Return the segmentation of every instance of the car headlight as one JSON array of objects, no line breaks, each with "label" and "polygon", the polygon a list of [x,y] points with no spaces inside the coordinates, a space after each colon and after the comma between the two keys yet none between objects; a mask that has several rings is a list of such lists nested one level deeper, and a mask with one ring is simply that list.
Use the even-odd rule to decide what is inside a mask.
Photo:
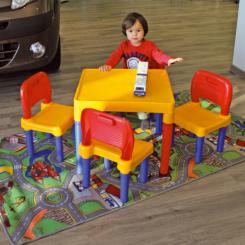
[{"label": "car headlight", "polygon": [[30,2],[32,1],[30,0],[12,0],[11,7],[11,9],[16,9],[20,8],[24,6]]},{"label": "car headlight", "polygon": [[45,53],[46,49],[44,45],[39,42],[34,42],[36,43],[31,44],[30,49],[31,55],[32,53],[33,58],[38,59],[42,57],[43,57],[43,56]]}]

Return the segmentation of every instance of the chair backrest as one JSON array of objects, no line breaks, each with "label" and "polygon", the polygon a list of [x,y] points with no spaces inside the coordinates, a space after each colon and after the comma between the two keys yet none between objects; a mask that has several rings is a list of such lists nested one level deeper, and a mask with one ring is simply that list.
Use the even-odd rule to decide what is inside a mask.
[{"label": "chair backrest", "polygon": [[192,78],[191,93],[192,101],[197,102],[198,102],[200,98],[202,98],[207,99],[220,106],[221,108],[221,115],[225,115],[229,114],[229,111],[232,98],[232,85],[230,81],[230,80],[214,73],[208,71],[202,70],[198,70],[194,75],[193,80]]},{"label": "chair backrest", "polygon": [[43,72],[38,72],[27,79],[22,83],[20,91],[21,103],[22,103],[23,115],[24,118],[27,119],[31,117],[31,108],[38,102],[42,100],[43,100],[44,103],[50,103],[51,101],[51,84],[47,74]]},{"label": "chair backrest", "polygon": [[84,109],[81,116],[82,140],[83,145],[90,145],[93,138],[99,141],[121,149],[122,154],[121,159],[125,160],[129,160],[132,158],[132,154],[134,145],[134,134],[129,122],[129,121],[123,118],[93,109]]}]

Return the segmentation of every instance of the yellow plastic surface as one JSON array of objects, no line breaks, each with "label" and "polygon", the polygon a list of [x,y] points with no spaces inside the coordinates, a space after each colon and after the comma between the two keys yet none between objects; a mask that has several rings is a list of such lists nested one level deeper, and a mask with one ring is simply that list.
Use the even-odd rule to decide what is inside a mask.
[{"label": "yellow plastic surface", "polygon": [[100,156],[115,162],[117,162],[117,167],[120,172],[120,173],[127,174],[129,173],[137,166],[148,156],[153,153],[153,144],[145,141],[135,139],[134,148],[132,156],[132,159],[128,161],[125,161],[121,159],[121,153],[120,149],[117,148],[103,143],[95,140],[93,140],[91,145],[89,146],[85,146],[81,144],[80,145],[79,150],[80,156],[86,159],[90,158],[94,155]]},{"label": "yellow plastic surface", "polygon": [[68,128],[71,128],[74,122],[73,113],[74,115],[74,110],[72,106],[69,106],[53,103],[46,104],[42,104],[41,106],[42,110],[35,114],[32,118],[28,119],[21,118],[21,127],[25,130],[31,130],[54,134],[54,136],[60,136],[64,134]]},{"label": "yellow plastic surface", "polygon": [[200,103],[189,102],[185,104],[180,106],[175,109],[174,119],[174,123],[200,137],[203,137],[212,132],[220,128],[225,127],[229,125],[231,121],[231,115],[223,116],[220,114],[207,110],[200,106]]},{"label": "yellow plastic surface", "polygon": [[97,69],[84,69],[79,82],[74,99],[74,117],[75,121],[80,121],[81,111],[86,108],[92,108],[103,111],[130,112],[141,112],[164,113],[164,123],[173,123],[173,113],[175,102],[169,78],[166,70],[156,69],[148,70],[146,96],[134,96],[134,85],[136,77],[136,69],[113,69],[108,72],[103,72]]}]

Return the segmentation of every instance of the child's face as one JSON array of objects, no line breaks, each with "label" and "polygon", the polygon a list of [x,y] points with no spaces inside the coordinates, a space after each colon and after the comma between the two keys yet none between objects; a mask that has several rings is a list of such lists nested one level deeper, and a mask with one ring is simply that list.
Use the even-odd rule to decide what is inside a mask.
[{"label": "child's face", "polygon": [[139,46],[141,43],[144,37],[144,31],[143,27],[139,21],[137,20],[134,25],[126,30],[127,39],[130,41],[133,46]]}]

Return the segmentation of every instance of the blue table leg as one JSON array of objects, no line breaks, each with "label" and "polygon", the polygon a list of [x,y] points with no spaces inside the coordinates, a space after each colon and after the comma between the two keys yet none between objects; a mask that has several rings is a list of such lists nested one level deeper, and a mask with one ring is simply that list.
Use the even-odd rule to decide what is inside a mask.
[{"label": "blue table leg", "polygon": [[158,113],[156,115],[156,134],[162,134],[162,126],[163,118],[163,114],[159,113]]},{"label": "blue table leg", "polygon": [[82,174],[82,164],[80,160],[79,147],[80,144],[82,139],[81,129],[81,125],[80,121],[75,121],[75,140],[76,154],[77,170],[77,174]]}]

